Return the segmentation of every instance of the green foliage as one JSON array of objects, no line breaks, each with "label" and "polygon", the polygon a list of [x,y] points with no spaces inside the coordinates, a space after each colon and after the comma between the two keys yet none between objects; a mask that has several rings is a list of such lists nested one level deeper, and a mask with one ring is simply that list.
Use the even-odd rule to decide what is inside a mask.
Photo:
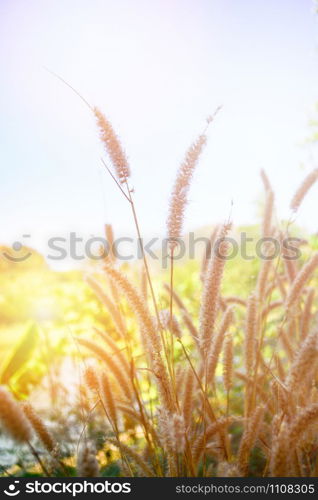
[{"label": "green foliage", "polygon": [[11,379],[15,377],[19,377],[24,370],[27,364],[31,359],[33,353],[37,345],[39,336],[38,330],[37,326],[33,324],[27,330],[21,337],[17,343],[12,348],[8,355],[1,372],[0,377],[0,384],[9,384]]}]

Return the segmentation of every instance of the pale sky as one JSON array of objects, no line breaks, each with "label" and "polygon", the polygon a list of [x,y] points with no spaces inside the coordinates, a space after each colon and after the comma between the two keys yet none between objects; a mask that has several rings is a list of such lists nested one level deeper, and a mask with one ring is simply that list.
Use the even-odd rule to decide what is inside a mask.
[{"label": "pale sky", "polygon": [[[257,221],[256,201],[261,195],[260,166],[265,168],[276,191],[278,215],[288,217],[288,202],[301,179],[316,164],[317,154],[313,146],[301,145],[309,133],[308,122],[314,114],[314,106],[318,99],[317,15],[312,0],[27,0],[0,0],[0,54],[1,76],[0,86],[1,124],[0,243],[10,244],[26,233],[32,235],[27,244],[43,249],[47,237],[77,230],[89,235],[101,233],[104,222],[111,222],[119,234],[133,232],[126,203],[100,165],[102,151],[94,120],[85,106],[68,88],[46,71],[46,67],[59,74],[83,94],[89,102],[100,107],[111,121],[121,138],[129,159],[142,228],[147,235],[164,234],[169,195],[176,172],[187,148],[204,127],[205,119],[220,103],[224,106],[208,133],[209,141],[194,178],[186,214],[186,230],[227,219],[233,199],[233,219],[235,224],[250,223]],[[306,200],[298,220],[311,230],[317,231],[317,185]]]}]

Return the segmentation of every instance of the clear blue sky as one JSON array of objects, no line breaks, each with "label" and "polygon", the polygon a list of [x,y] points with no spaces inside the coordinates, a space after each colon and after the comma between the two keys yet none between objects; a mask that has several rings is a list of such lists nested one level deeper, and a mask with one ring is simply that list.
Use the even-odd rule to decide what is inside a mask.
[{"label": "clear blue sky", "polygon": [[[187,211],[187,228],[218,222],[227,218],[233,198],[233,217],[236,224],[255,222],[257,211],[255,202],[261,194],[259,170],[262,165],[267,171],[277,194],[279,215],[286,216],[289,199],[302,176],[316,164],[315,148],[300,145],[309,133],[307,125],[318,97],[317,17],[312,0],[27,0],[0,0],[1,125],[0,242],[10,243],[25,233],[32,233],[31,245],[42,248],[46,236],[79,230],[86,234],[100,234],[103,222],[112,222],[119,233],[131,232],[126,204],[100,166],[101,147],[93,118],[79,99],[43,68],[47,67],[64,77],[92,103],[98,105],[112,121],[120,136],[130,160],[133,180],[143,228],[146,234],[164,233],[168,199],[175,173],[187,147],[201,130],[206,116],[222,103],[224,108],[209,131],[209,143],[194,179]],[[317,187],[303,206],[299,221],[312,230],[318,230],[318,224],[312,213],[317,213]]]}]

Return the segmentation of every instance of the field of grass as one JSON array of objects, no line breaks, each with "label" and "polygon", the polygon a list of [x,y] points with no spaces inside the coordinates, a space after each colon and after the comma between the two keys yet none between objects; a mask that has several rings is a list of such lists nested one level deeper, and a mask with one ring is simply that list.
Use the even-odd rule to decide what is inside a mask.
[{"label": "field of grass", "polygon": [[[0,340],[3,354],[0,366],[1,473],[19,476],[191,476],[318,476],[318,405],[317,276],[318,258],[316,237],[302,234],[293,224],[293,215],[318,177],[316,169],[307,177],[291,202],[291,219],[278,224],[274,216],[275,198],[269,181],[263,171],[264,197],[263,219],[258,227],[233,228],[230,220],[212,228],[210,243],[200,259],[173,259],[180,243],[190,181],[206,141],[205,131],[189,149],[178,171],[172,192],[167,225],[169,268],[164,270],[153,269],[145,252],[139,262],[122,263],[113,252],[84,271],[53,272],[38,253],[22,264],[1,259]],[[98,109],[93,110],[111,164],[115,190],[119,188],[132,213],[132,224],[140,236],[133,192],[129,189],[130,169],[120,143],[111,125]],[[233,241],[238,242],[243,229],[253,238],[249,251],[263,237],[262,256],[246,259],[240,250],[235,258],[228,258]],[[108,224],[106,234],[111,249],[116,236]],[[286,245],[292,235],[293,248]]]}]

